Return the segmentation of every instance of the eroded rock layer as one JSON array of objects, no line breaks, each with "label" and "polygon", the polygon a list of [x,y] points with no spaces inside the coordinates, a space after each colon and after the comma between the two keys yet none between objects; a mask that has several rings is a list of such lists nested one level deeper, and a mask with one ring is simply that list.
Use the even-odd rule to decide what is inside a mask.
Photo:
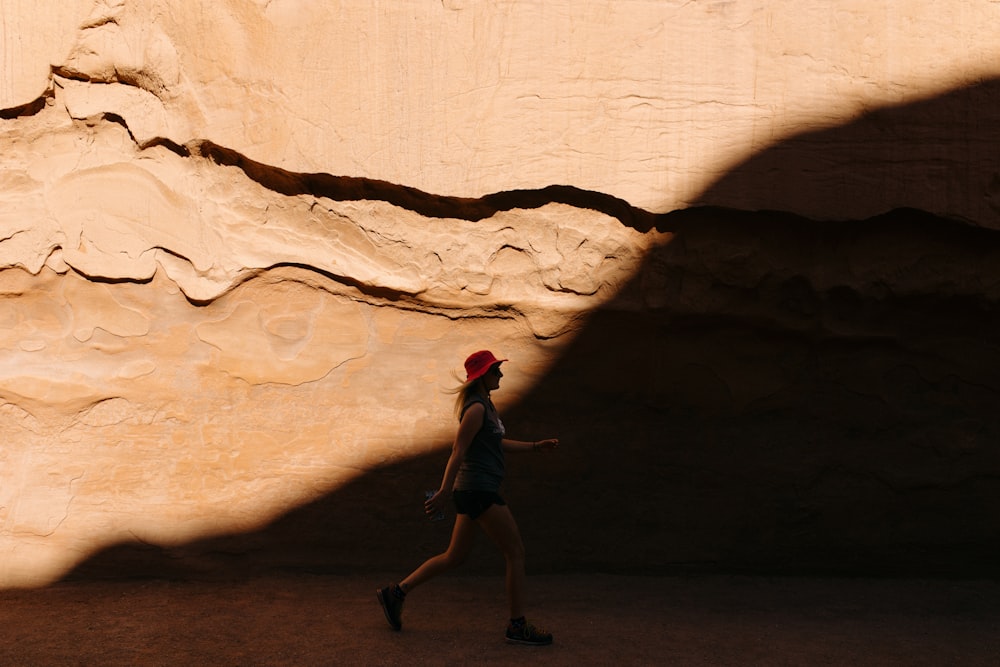
[{"label": "eroded rock layer", "polygon": [[[904,575],[989,576],[995,568],[999,456],[996,448],[1000,350],[997,344],[1000,240],[996,232],[978,230],[909,210],[866,221],[826,225],[789,216],[700,209],[661,218],[674,240],[656,250],[617,297],[591,313],[579,333],[514,404],[505,404],[505,422],[519,433],[559,433],[563,442],[558,455],[510,457],[507,494],[531,543],[534,567],[540,570],[687,571]],[[447,452],[431,450],[416,457],[412,448],[395,456],[362,462],[370,468],[259,528],[158,548],[129,541],[99,553],[77,569],[76,576],[107,576],[123,568],[146,574],[215,576],[278,566],[337,572],[396,570],[402,553],[430,555],[447,540],[448,525],[423,522],[415,496],[439,476]],[[380,399],[397,396],[395,388],[378,393],[377,419],[401,424],[417,410],[429,413],[403,441],[421,441],[447,410],[447,399],[425,395],[387,409]],[[297,391],[269,386],[224,399],[219,409],[278,412],[269,402]],[[365,412],[338,394],[335,416],[318,426],[313,408],[300,410],[321,431]],[[489,571],[501,565],[485,544],[468,569]],[[351,452],[373,451],[367,435],[350,436]],[[254,439],[271,441],[283,429],[260,425]],[[220,426],[215,439],[248,428],[231,422]],[[511,362],[505,380],[524,372],[520,359]],[[307,451],[307,435],[285,454]],[[232,443],[232,456],[246,457],[247,446]],[[306,390],[319,402],[325,390]]]}]

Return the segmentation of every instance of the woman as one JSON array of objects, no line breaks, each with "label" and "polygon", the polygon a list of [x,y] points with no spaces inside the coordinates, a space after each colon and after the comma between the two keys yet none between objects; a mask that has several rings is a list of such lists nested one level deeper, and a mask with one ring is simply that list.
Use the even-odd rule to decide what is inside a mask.
[{"label": "woman", "polygon": [[510,609],[510,620],[506,632],[507,642],[534,645],[552,644],[552,635],[526,622],[523,611],[523,591],[525,579],[525,558],[523,545],[516,522],[499,491],[504,475],[504,451],[543,451],[558,447],[557,438],[528,442],[504,438],[505,430],[490,397],[503,376],[499,365],[504,361],[485,350],[471,354],[465,361],[466,381],[458,391],[456,407],[460,423],[444,473],[440,489],[424,503],[428,516],[443,511],[450,495],[456,508],[456,519],[447,551],[427,560],[406,578],[377,591],[377,595],[391,628],[400,631],[403,601],[410,591],[434,577],[463,563],[474,543],[476,524],[499,546],[506,560],[506,591]]}]

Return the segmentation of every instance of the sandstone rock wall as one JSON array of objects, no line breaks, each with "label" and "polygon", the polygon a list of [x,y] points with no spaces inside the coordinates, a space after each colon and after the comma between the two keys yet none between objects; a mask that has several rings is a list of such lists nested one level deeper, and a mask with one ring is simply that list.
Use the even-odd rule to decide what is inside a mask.
[{"label": "sandstone rock wall", "polygon": [[996,427],[997,178],[995,3],[841,2],[815,7],[788,2],[404,2],[384,3],[80,1],[38,4],[3,0],[0,106],[0,422],[0,585],[37,585],[67,574],[232,572],[270,566],[398,570],[443,544],[445,533],[419,519],[421,491],[437,483],[453,427],[449,389],[466,353],[487,346],[512,359],[499,400],[513,435],[563,437],[559,455],[513,460],[509,490],[538,568],[669,570],[679,568],[933,572],[990,571],[997,550]]}]

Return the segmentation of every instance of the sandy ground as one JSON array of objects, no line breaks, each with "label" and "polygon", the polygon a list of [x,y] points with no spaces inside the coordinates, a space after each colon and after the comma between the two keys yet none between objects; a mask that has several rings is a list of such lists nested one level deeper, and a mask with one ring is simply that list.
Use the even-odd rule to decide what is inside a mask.
[{"label": "sandy ground", "polygon": [[44,589],[0,592],[0,665],[608,665],[964,665],[996,665],[1000,652],[1000,581],[827,580],[791,578],[707,577],[658,578],[595,575],[531,576],[532,619],[556,635],[553,647],[511,646],[502,641],[505,613],[500,577],[447,576],[427,584],[408,599],[402,633],[389,630],[373,593],[386,577],[301,575],[295,573],[234,582],[189,582],[160,580],[63,582]]}]

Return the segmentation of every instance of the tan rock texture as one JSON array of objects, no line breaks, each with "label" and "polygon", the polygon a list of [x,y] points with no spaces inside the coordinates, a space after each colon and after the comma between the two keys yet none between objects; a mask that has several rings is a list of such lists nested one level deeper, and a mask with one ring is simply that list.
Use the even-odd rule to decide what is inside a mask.
[{"label": "tan rock texture", "polygon": [[465,355],[484,346],[512,359],[498,399],[513,437],[561,436],[564,445],[553,456],[512,458],[508,490],[536,567],[551,570],[729,570],[960,573],[996,568],[1000,465],[997,453],[1000,164],[997,3],[841,1],[816,7],[789,2],[400,2],[388,3],[77,1],[40,3],[0,0],[0,323],[0,424],[0,586],[37,586],[67,575],[198,573],[286,566],[323,570],[400,569],[445,543],[447,529],[420,519],[422,491],[437,484],[453,429],[450,394]]}]

